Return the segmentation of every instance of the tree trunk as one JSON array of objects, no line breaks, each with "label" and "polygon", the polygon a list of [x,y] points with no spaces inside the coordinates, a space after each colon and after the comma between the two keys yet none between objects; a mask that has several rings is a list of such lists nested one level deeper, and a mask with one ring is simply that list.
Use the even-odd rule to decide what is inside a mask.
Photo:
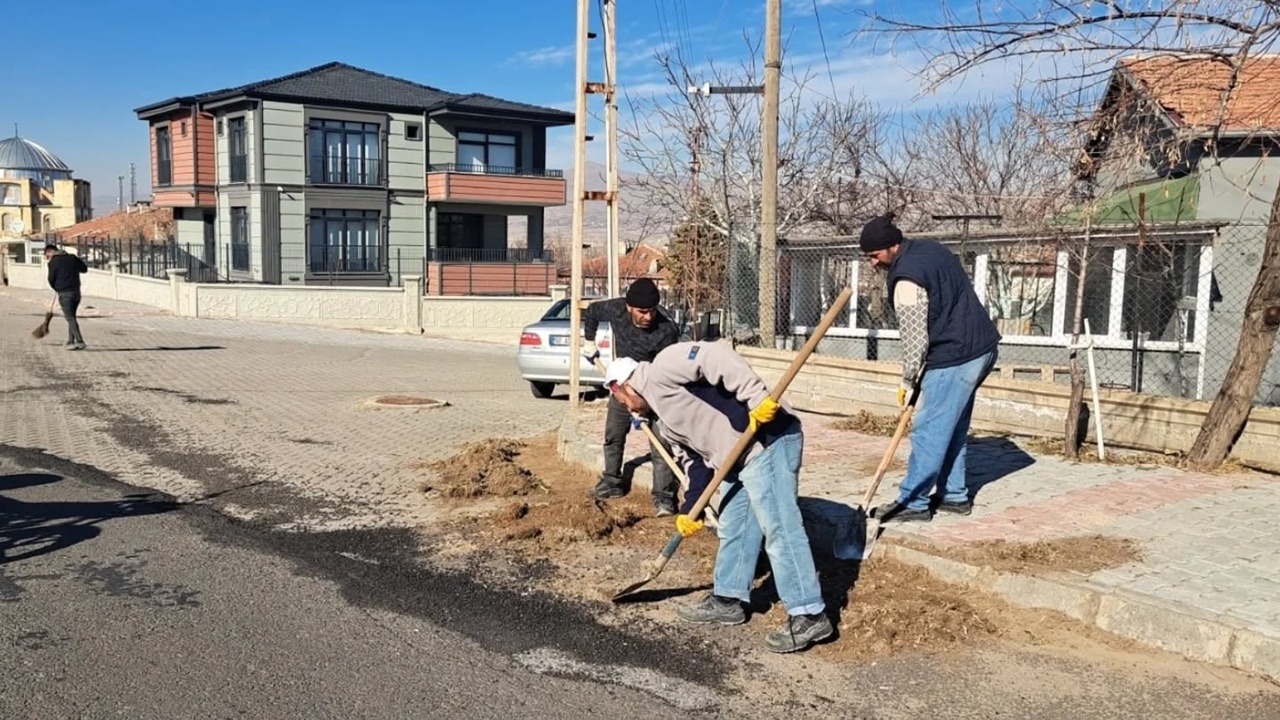
[{"label": "tree trunk", "polygon": [[1188,457],[1189,465],[1198,470],[1210,470],[1221,466],[1245,426],[1264,373],[1276,344],[1277,326],[1280,322],[1280,193],[1276,194],[1272,207],[1260,268],[1247,301],[1239,340],[1233,361],[1202,425]]},{"label": "tree trunk", "polygon": [[1080,257],[1080,269],[1077,281],[1077,293],[1075,299],[1073,330],[1069,360],[1069,366],[1071,381],[1071,391],[1065,419],[1064,434],[1064,455],[1071,460],[1078,460],[1081,443],[1080,432],[1085,380],[1084,372],[1079,359],[1079,345],[1083,319],[1083,302],[1088,271],[1089,248],[1091,231],[1091,224],[1086,219],[1085,238]]}]

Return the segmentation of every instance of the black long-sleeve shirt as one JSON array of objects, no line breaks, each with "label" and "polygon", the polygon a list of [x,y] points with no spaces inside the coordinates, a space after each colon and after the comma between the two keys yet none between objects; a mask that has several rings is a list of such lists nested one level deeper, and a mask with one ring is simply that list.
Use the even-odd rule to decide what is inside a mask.
[{"label": "black long-sleeve shirt", "polygon": [[624,297],[593,302],[582,312],[584,338],[594,343],[600,322],[609,321],[612,330],[614,347],[614,357],[629,357],[639,362],[652,361],[658,352],[679,340],[679,328],[659,310],[655,315],[653,324],[647,329],[636,327],[629,315]]},{"label": "black long-sleeve shirt", "polygon": [[78,292],[81,286],[79,274],[87,273],[88,268],[82,259],[75,255],[60,253],[49,259],[47,263],[48,269],[48,282],[51,288],[59,293],[68,292]]}]

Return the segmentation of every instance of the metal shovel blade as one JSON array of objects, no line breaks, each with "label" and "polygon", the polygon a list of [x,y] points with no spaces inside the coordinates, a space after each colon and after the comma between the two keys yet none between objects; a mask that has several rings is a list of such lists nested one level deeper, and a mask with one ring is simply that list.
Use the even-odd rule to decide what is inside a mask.
[{"label": "metal shovel blade", "polygon": [[675,554],[684,537],[677,531],[671,537],[659,556],[650,564],[649,571],[645,578],[626,587],[612,597],[612,602],[616,603],[622,598],[636,591],[654,579],[661,573],[669,559]]}]

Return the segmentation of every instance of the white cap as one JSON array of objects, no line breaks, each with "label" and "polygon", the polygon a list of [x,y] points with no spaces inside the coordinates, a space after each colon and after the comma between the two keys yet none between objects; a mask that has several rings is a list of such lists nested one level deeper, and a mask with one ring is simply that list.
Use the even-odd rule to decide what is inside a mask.
[{"label": "white cap", "polygon": [[625,383],[639,366],[638,362],[631,358],[623,357],[614,360],[607,368],[604,377],[606,387],[611,387],[615,384]]}]

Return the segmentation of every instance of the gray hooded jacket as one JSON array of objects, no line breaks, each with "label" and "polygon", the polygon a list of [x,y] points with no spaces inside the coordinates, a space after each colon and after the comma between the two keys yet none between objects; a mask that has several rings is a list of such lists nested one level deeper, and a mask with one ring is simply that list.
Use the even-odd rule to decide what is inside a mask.
[{"label": "gray hooded jacket", "polygon": [[[643,397],[661,421],[657,426],[668,440],[696,454],[712,469],[721,467],[749,424],[749,412],[770,394],[770,390],[742,356],[723,343],[683,342],[669,346],[658,353],[652,362],[639,363],[627,383]],[[744,466],[761,453],[794,418],[785,404],[773,421],[758,430],[757,441],[749,447],[740,462]]]}]

